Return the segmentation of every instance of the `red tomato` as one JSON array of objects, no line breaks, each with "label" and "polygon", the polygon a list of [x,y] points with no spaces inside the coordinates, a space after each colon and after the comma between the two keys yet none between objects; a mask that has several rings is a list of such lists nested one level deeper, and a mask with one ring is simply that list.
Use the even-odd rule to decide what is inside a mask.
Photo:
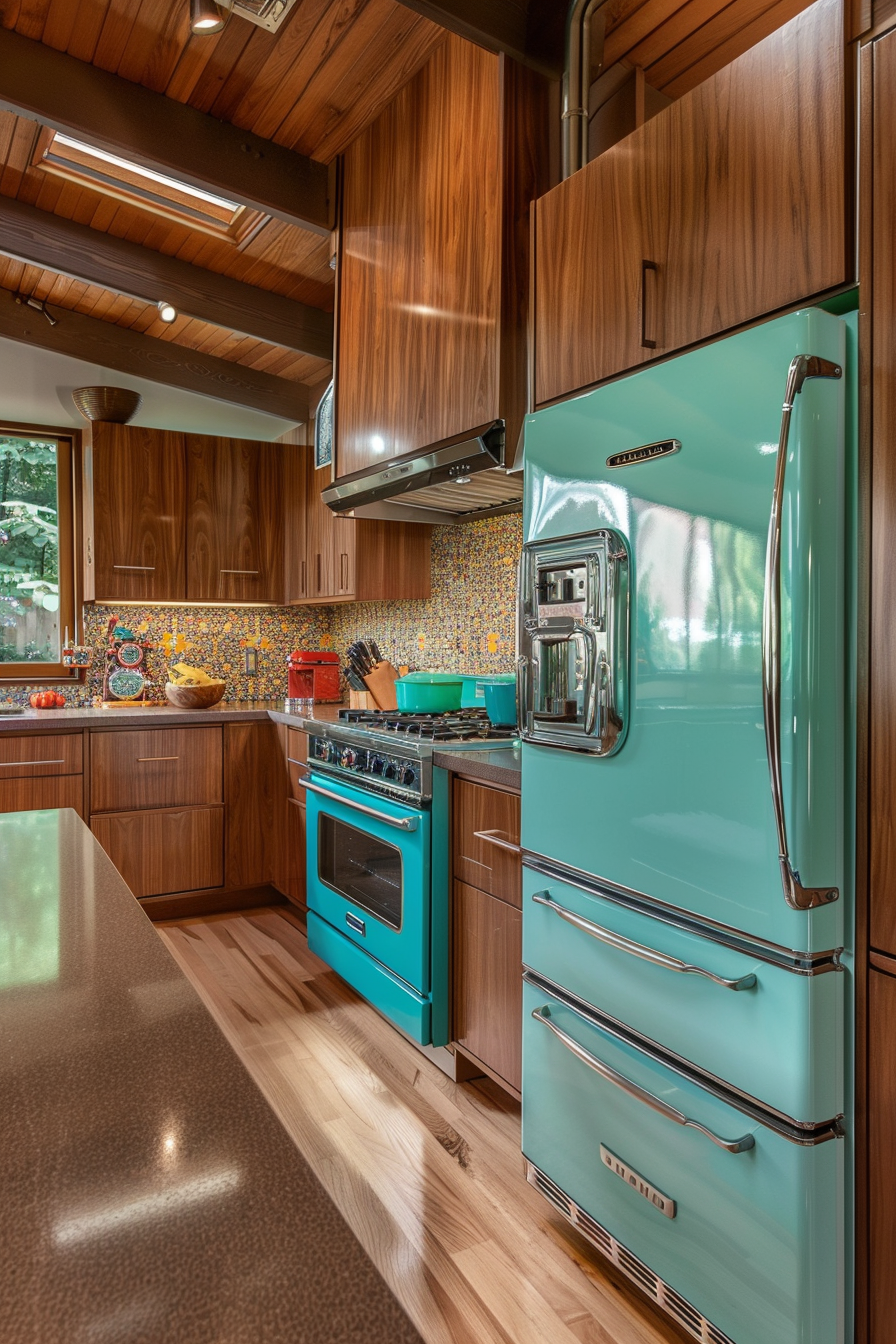
[{"label": "red tomato", "polygon": [[30,699],[31,706],[35,708],[55,708],[57,701],[56,693],[52,691],[39,691],[31,694]]},{"label": "red tomato", "polygon": [[65,696],[61,693],[57,692],[55,695],[55,708],[66,708],[66,703]]},{"label": "red tomato", "polygon": [[29,698],[30,706],[38,709],[41,692],[32,692]]}]

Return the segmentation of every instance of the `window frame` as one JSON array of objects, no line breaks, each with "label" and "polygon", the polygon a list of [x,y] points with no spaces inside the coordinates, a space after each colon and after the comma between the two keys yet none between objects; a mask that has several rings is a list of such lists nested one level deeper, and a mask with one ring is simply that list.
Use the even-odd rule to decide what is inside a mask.
[{"label": "window frame", "polygon": [[[60,644],[67,626],[76,643],[81,623],[77,616],[81,602],[80,572],[76,557],[80,554],[80,511],[77,507],[81,493],[81,433],[69,427],[18,423],[0,419],[0,433],[12,437],[54,439],[57,443],[57,479],[59,555],[59,618]],[[0,662],[0,692],[4,685],[27,684],[42,682],[78,682],[84,679],[85,669],[65,667],[60,661],[55,663],[41,662]]]}]

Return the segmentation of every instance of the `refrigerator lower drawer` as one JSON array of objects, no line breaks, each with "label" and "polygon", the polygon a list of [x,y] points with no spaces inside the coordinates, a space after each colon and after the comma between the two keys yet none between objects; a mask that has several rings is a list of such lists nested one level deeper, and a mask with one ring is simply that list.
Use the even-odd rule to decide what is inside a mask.
[{"label": "refrigerator lower drawer", "polygon": [[[618,1039],[537,986],[524,986],[523,1155],[624,1247],[736,1344],[841,1344],[845,1317],[845,1143],[835,1138],[811,1147],[796,1144],[629,1044]],[[669,1107],[681,1114],[678,1122],[667,1114]]]},{"label": "refrigerator lower drawer", "polygon": [[309,948],[383,1014],[419,1043],[430,1044],[432,1040],[431,1023],[431,1003],[417,994],[372,957],[359,949],[347,938],[309,910],[307,918],[308,942]]},{"label": "refrigerator lower drawer", "polygon": [[841,970],[812,975],[798,974],[601,897],[574,885],[525,869],[523,897],[523,964],[642,1035],[785,1116],[805,1125],[825,1121],[844,1110],[844,1008],[847,973]]}]

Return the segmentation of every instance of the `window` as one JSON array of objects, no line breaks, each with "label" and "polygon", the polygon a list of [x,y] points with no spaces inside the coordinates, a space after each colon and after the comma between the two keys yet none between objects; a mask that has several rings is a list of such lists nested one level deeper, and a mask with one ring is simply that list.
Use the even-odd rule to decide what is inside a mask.
[{"label": "window", "polygon": [[47,130],[39,138],[33,165],[53,174],[233,243],[240,247],[245,246],[270,219],[269,215],[175,180],[159,172],[111,153],[87,145],[59,132]]},{"label": "window", "polygon": [[0,679],[30,679],[72,677],[72,670],[62,666],[62,646],[65,630],[75,633],[75,576],[73,512],[73,447],[71,437],[38,428],[0,425]]}]

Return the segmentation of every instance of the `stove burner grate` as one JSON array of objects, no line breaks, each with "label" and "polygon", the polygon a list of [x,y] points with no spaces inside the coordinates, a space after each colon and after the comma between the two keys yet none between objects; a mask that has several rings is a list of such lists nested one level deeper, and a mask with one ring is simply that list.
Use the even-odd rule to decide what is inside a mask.
[{"label": "stove burner grate", "polygon": [[494,727],[485,710],[471,708],[441,714],[361,709],[339,709],[338,717],[341,723],[377,731],[385,731],[425,740],[442,741],[481,739],[507,739],[508,729]]}]

